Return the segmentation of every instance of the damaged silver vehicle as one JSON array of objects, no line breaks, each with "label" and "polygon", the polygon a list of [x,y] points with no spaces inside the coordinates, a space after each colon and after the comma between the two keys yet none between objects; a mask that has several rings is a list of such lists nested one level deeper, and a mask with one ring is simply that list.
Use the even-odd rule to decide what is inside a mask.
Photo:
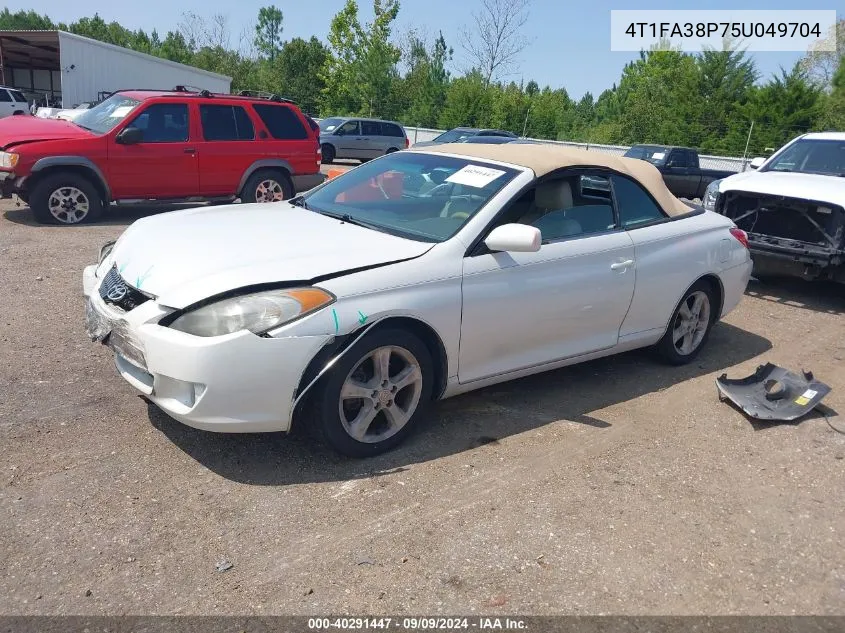
[{"label": "damaged silver vehicle", "polygon": [[845,284],[845,132],[826,132],[805,134],[791,141],[767,160],[758,158],[751,162],[752,170],[711,183],[704,196],[704,206],[728,217],[747,233],[756,275],[782,275],[813,279],[826,279]]}]

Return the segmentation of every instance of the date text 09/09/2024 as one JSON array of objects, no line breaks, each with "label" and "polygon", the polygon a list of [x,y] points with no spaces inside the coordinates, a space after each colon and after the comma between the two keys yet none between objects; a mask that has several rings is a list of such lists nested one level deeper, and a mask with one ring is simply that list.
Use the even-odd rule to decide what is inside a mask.
[{"label": "date text 09/09/2024", "polygon": [[771,37],[769,38],[821,37],[822,30],[819,23],[793,22],[766,23],[762,22],[699,22],[695,23],[689,22],[684,23],[670,22],[630,22],[624,33],[634,38],[657,37],[668,38],[672,37],[691,38],[700,38],[716,36],[726,38],[754,37],[758,38]]},{"label": "date text 09/09/2024", "polygon": [[404,617],[400,618],[382,617],[359,617],[321,618],[308,618],[308,630],[393,630],[422,631],[429,630],[434,631],[501,630],[528,631],[528,625],[523,619],[492,617]]}]

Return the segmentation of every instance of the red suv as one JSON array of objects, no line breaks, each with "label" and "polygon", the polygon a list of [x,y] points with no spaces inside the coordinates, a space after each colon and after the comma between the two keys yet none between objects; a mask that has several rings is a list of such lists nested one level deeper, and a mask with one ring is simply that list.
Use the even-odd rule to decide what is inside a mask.
[{"label": "red suv", "polygon": [[277,97],[266,98],[193,92],[178,88],[173,91],[130,90],[116,92],[100,104],[78,116],[74,122],[32,117],[10,117],[0,120],[0,187],[4,198],[16,194],[30,206],[37,221],[45,223],[73,224],[96,221],[112,202],[207,200],[222,202],[239,198],[244,202],[270,202],[286,199],[325,180],[320,171],[319,129],[295,104]]}]

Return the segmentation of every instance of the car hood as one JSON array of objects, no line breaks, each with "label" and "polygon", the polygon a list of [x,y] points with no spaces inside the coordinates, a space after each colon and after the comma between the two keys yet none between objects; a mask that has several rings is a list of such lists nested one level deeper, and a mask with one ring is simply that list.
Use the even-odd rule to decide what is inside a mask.
[{"label": "car hood", "polygon": [[20,144],[48,140],[69,139],[91,137],[92,133],[68,121],[42,118],[33,116],[14,116],[0,119],[0,146],[4,149]]},{"label": "car hood", "polygon": [[825,202],[838,205],[845,205],[845,177],[829,176],[818,174],[768,171],[764,172],[748,171],[723,179],[718,187],[721,194],[730,191],[742,191],[761,194],[806,199],[819,202]]},{"label": "car hood", "polygon": [[428,251],[434,244],[407,239],[346,223],[283,202],[200,208],[165,213],[136,221],[119,238],[112,251],[112,259],[127,283],[156,297],[160,304],[179,309],[228,291],[258,285],[291,282],[303,282],[356,270],[414,258]]}]

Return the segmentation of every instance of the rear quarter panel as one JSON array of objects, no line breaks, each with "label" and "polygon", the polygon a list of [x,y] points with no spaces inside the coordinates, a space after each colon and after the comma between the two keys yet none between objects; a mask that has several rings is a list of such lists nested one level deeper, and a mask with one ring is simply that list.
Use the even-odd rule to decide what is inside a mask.
[{"label": "rear quarter panel", "polygon": [[664,330],[679,301],[690,286],[705,275],[712,274],[720,278],[723,271],[750,263],[748,252],[729,232],[734,223],[719,215],[708,211],[699,215],[651,226],[630,230],[629,234],[635,244],[636,278],[634,297],[620,332],[620,338],[653,330]]}]

